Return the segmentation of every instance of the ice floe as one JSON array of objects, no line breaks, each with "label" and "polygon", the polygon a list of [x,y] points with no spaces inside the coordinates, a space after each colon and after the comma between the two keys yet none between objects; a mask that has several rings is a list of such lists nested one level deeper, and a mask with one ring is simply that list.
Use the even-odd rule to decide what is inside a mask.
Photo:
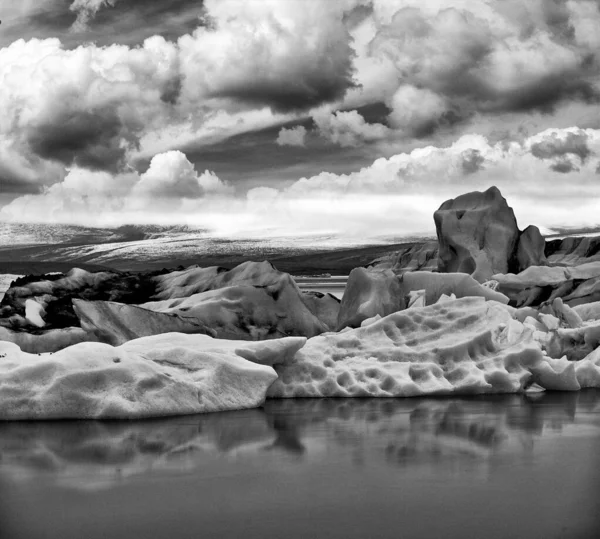
[{"label": "ice floe", "polygon": [[397,312],[360,328],[336,334],[328,333],[309,340],[291,362],[276,366],[279,377],[269,389],[268,396],[276,397],[392,397],[440,394],[507,393],[525,391],[532,383],[548,389],[579,390],[578,372],[583,369],[586,383],[590,378],[591,365],[579,367],[565,359],[554,359],[545,355],[532,330],[513,318],[509,310],[494,302],[486,302],[484,298],[464,298],[446,301],[428,307]]},{"label": "ice floe", "polygon": [[15,344],[0,341],[0,420],[88,418],[136,418],[212,412],[257,407],[264,401],[266,390],[277,376],[271,365],[280,361],[288,361],[305,342],[305,338],[291,338],[266,342],[250,342],[222,341],[203,335],[187,335],[172,333],[132,340],[118,348],[102,343],[81,343],[52,354],[33,355],[21,351]]}]

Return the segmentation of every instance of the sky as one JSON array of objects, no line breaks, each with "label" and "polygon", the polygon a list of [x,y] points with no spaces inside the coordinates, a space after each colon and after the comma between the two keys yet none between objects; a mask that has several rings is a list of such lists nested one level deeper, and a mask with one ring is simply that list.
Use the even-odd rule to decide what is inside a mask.
[{"label": "sky", "polygon": [[432,214],[447,198],[497,185],[515,211],[521,229],[532,223],[547,231],[560,227],[600,226],[600,0],[115,0],[0,0],[0,221],[74,224],[105,227],[126,224],[190,225],[229,237],[326,234],[357,237],[404,236],[435,233]]}]

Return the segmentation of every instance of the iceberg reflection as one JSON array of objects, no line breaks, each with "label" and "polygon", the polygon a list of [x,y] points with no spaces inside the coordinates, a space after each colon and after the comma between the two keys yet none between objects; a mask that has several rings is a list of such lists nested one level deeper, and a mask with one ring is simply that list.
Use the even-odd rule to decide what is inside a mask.
[{"label": "iceberg reflection", "polygon": [[471,460],[517,459],[535,452],[537,441],[561,435],[566,428],[571,436],[599,430],[600,391],[585,391],[576,393],[545,393],[522,396],[515,395],[461,399],[322,399],[268,400],[263,409],[131,422],[70,421],[66,422],[12,422],[0,424],[0,476],[13,481],[47,481],[71,488],[88,489],[108,488],[147,474],[205,473],[214,459],[253,461],[262,467],[332,458],[358,465],[415,466],[441,461],[445,464]]}]

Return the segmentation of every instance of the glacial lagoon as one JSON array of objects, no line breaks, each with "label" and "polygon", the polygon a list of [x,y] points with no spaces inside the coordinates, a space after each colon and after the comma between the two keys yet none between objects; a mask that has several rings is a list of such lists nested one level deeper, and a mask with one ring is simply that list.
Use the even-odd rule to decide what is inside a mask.
[{"label": "glacial lagoon", "polygon": [[269,400],[259,409],[141,421],[0,422],[0,538],[5,539],[34,539],[59,536],[63,539],[208,538],[465,538],[592,539],[600,526],[600,391],[584,390],[579,392],[457,398],[363,399],[307,399]]}]

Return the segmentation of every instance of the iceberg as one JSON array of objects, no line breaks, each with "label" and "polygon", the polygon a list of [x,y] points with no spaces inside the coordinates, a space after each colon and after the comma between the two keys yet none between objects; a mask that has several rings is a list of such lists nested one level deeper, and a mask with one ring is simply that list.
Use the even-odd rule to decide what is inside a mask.
[{"label": "iceberg", "polygon": [[307,340],[301,337],[264,342],[243,342],[218,340],[205,335],[185,335],[176,332],[160,335],[132,340],[119,347],[101,343],[80,343],[57,352],[34,355],[24,352],[14,343],[0,342],[0,420],[97,419],[125,419],[201,413],[258,407],[264,400],[267,389],[277,376],[271,365],[289,361]]},{"label": "iceberg", "polygon": [[268,391],[268,396],[275,398],[308,397],[406,397],[424,395],[503,393],[521,392],[536,384],[545,389],[578,390],[581,386],[577,374],[585,371],[586,384],[591,378],[590,371],[599,368],[594,365],[580,367],[564,358],[554,359],[545,355],[532,330],[513,318],[510,311],[503,305],[480,298],[463,298],[454,300],[449,299],[431,306],[396,312],[362,327],[335,334],[327,333],[309,340],[292,361],[274,366],[279,376]]}]

